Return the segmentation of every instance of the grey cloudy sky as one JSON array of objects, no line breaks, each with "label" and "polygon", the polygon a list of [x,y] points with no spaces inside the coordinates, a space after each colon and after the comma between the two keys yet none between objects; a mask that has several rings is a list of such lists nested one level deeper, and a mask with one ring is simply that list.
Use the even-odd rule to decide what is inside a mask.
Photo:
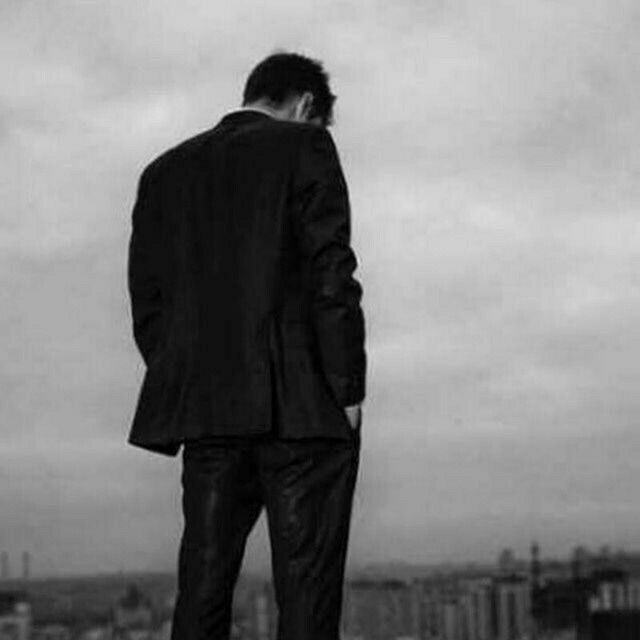
[{"label": "grey cloudy sky", "polygon": [[[369,375],[359,484],[355,503],[350,563],[395,559],[421,561],[493,559],[503,545],[523,554],[534,536],[547,554],[567,553],[574,544],[640,546],[637,489],[640,479],[640,226],[638,214],[640,199],[640,10],[634,0],[433,0],[382,2],[280,0],[265,4],[195,0],[173,2],[4,0],[0,6],[0,338],[1,342],[0,539],[17,573],[20,550],[32,550],[34,574],[135,568],[173,570],[181,528],[179,459],[160,458],[124,444],[143,372],[131,335],[125,273],[131,207],[139,171],[154,154],[213,123],[238,104],[245,76],[259,59],[278,48],[294,49],[324,60],[339,98],[334,132],[352,194],[354,245],[359,258],[368,328]],[[269,566],[264,515],[250,540],[245,567]]]}]

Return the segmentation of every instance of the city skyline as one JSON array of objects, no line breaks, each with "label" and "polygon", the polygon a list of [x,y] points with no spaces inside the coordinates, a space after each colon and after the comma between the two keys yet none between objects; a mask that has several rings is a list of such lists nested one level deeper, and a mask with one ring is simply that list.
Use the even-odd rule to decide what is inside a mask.
[{"label": "city skyline", "polygon": [[[0,40],[5,61],[0,77],[1,210],[0,217],[0,378],[3,382],[0,494],[2,548],[32,551],[32,574],[101,571],[122,568],[175,570],[181,526],[180,459],[163,459],[125,445],[143,370],[132,340],[125,275],[131,208],[140,171],[153,156],[183,138],[207,128],[238,105],[245,76],[257,60],[279,47],[303,51],[324,61],[338,96],[334,134],[350,187],[354,240],[368,330],[369,377],[363,412],[362,461],[355,499],[349,561],[359,565],[384,560],[492,559],[501,546],[524,548],[535,538],[549,554],[565,555],[580,539],[629,548],[639,547],[636,488],[640,480],[637,381],[640,377],[640,244],[638,240],[640,98],[638,37],[640,10],[631,0],[535,1],[517,6],[497,0],[480,3],[405,0],[395,4],[282,0],[258,9],[245,0],[230,5],[203,1],[146,3],[5,1],[0,8]],[[270,565],[264,514],[248,543],[245,565],[250,570]]]},{"label": "city skyline", "polygon": [[[530,563],[517,566],[512,550],[504,549],[494,567],[460,570],[453,568],[428,574],[418,572],[402,576],[389,573],[350,576],[343,587],[340,637],[344,640],[502,640],[588,640],[636,638],[640,617],[640,553],[627,552],[614,558],[606,547],[594,554],[582,545],[560,565],[540,559],[538,543],[532,542]],[[178,591],[174,574],[119,574],[115,575],[2,583],[0,590],[0,631],[24,640],[71,640],[114,640],[118,639],[165,640],[170,636],[172,612]],[[234,640],[268,640],[277,634],[279,612],[271,578],[244,575],[234,594],[231,625]]]}]

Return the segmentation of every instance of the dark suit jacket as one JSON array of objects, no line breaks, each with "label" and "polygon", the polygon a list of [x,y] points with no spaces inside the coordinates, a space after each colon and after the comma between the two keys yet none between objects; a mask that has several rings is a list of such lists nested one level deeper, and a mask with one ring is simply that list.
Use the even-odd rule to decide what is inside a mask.
[{"label": "dark suit jacket", "polygon": [[282,437],[353,437],[342,407],[363,401],[365,394],[365,325],[361,305],[362,287],[353,275],[358,263],[350,244],[350,211],[347,187],[333,140],[326,128],[277,120],[263,113],[245,110],[228,113],[217,125],[160,155],[143,170],[133,211],[128,261],[128,279],[134,338],[146,367],[127,443],[174,457],[184,441],[222,435],[258,435],[274,431]]}]

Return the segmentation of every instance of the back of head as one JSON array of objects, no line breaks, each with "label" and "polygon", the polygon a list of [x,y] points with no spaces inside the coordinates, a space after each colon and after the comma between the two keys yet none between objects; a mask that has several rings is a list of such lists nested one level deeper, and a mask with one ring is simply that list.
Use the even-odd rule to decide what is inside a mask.
[{"label": "back of head", "polygon": [[281,105],[293,95],[300,95],[307,92],[313,94],[312,117],[319,119],[324,126],[329,126],[333,121],[333,107],[336,97],[331,92],[329,86],[328,75],[319,61],[294,53],[275,53],[262,60],[251,72],[246,82],[243,94],[243,105],[261,101],[265,101],[276,107]]}]

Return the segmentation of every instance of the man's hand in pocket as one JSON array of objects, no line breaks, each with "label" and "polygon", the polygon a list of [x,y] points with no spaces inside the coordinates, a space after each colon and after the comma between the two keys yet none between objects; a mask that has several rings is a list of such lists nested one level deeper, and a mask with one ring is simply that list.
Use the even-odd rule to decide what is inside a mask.
[{"label": "man's hand in pocket", "polygon": [[344,411],[352,429],[356,430],[360,427],[362,419],[362,413],[361,404],[344,407]]}]

